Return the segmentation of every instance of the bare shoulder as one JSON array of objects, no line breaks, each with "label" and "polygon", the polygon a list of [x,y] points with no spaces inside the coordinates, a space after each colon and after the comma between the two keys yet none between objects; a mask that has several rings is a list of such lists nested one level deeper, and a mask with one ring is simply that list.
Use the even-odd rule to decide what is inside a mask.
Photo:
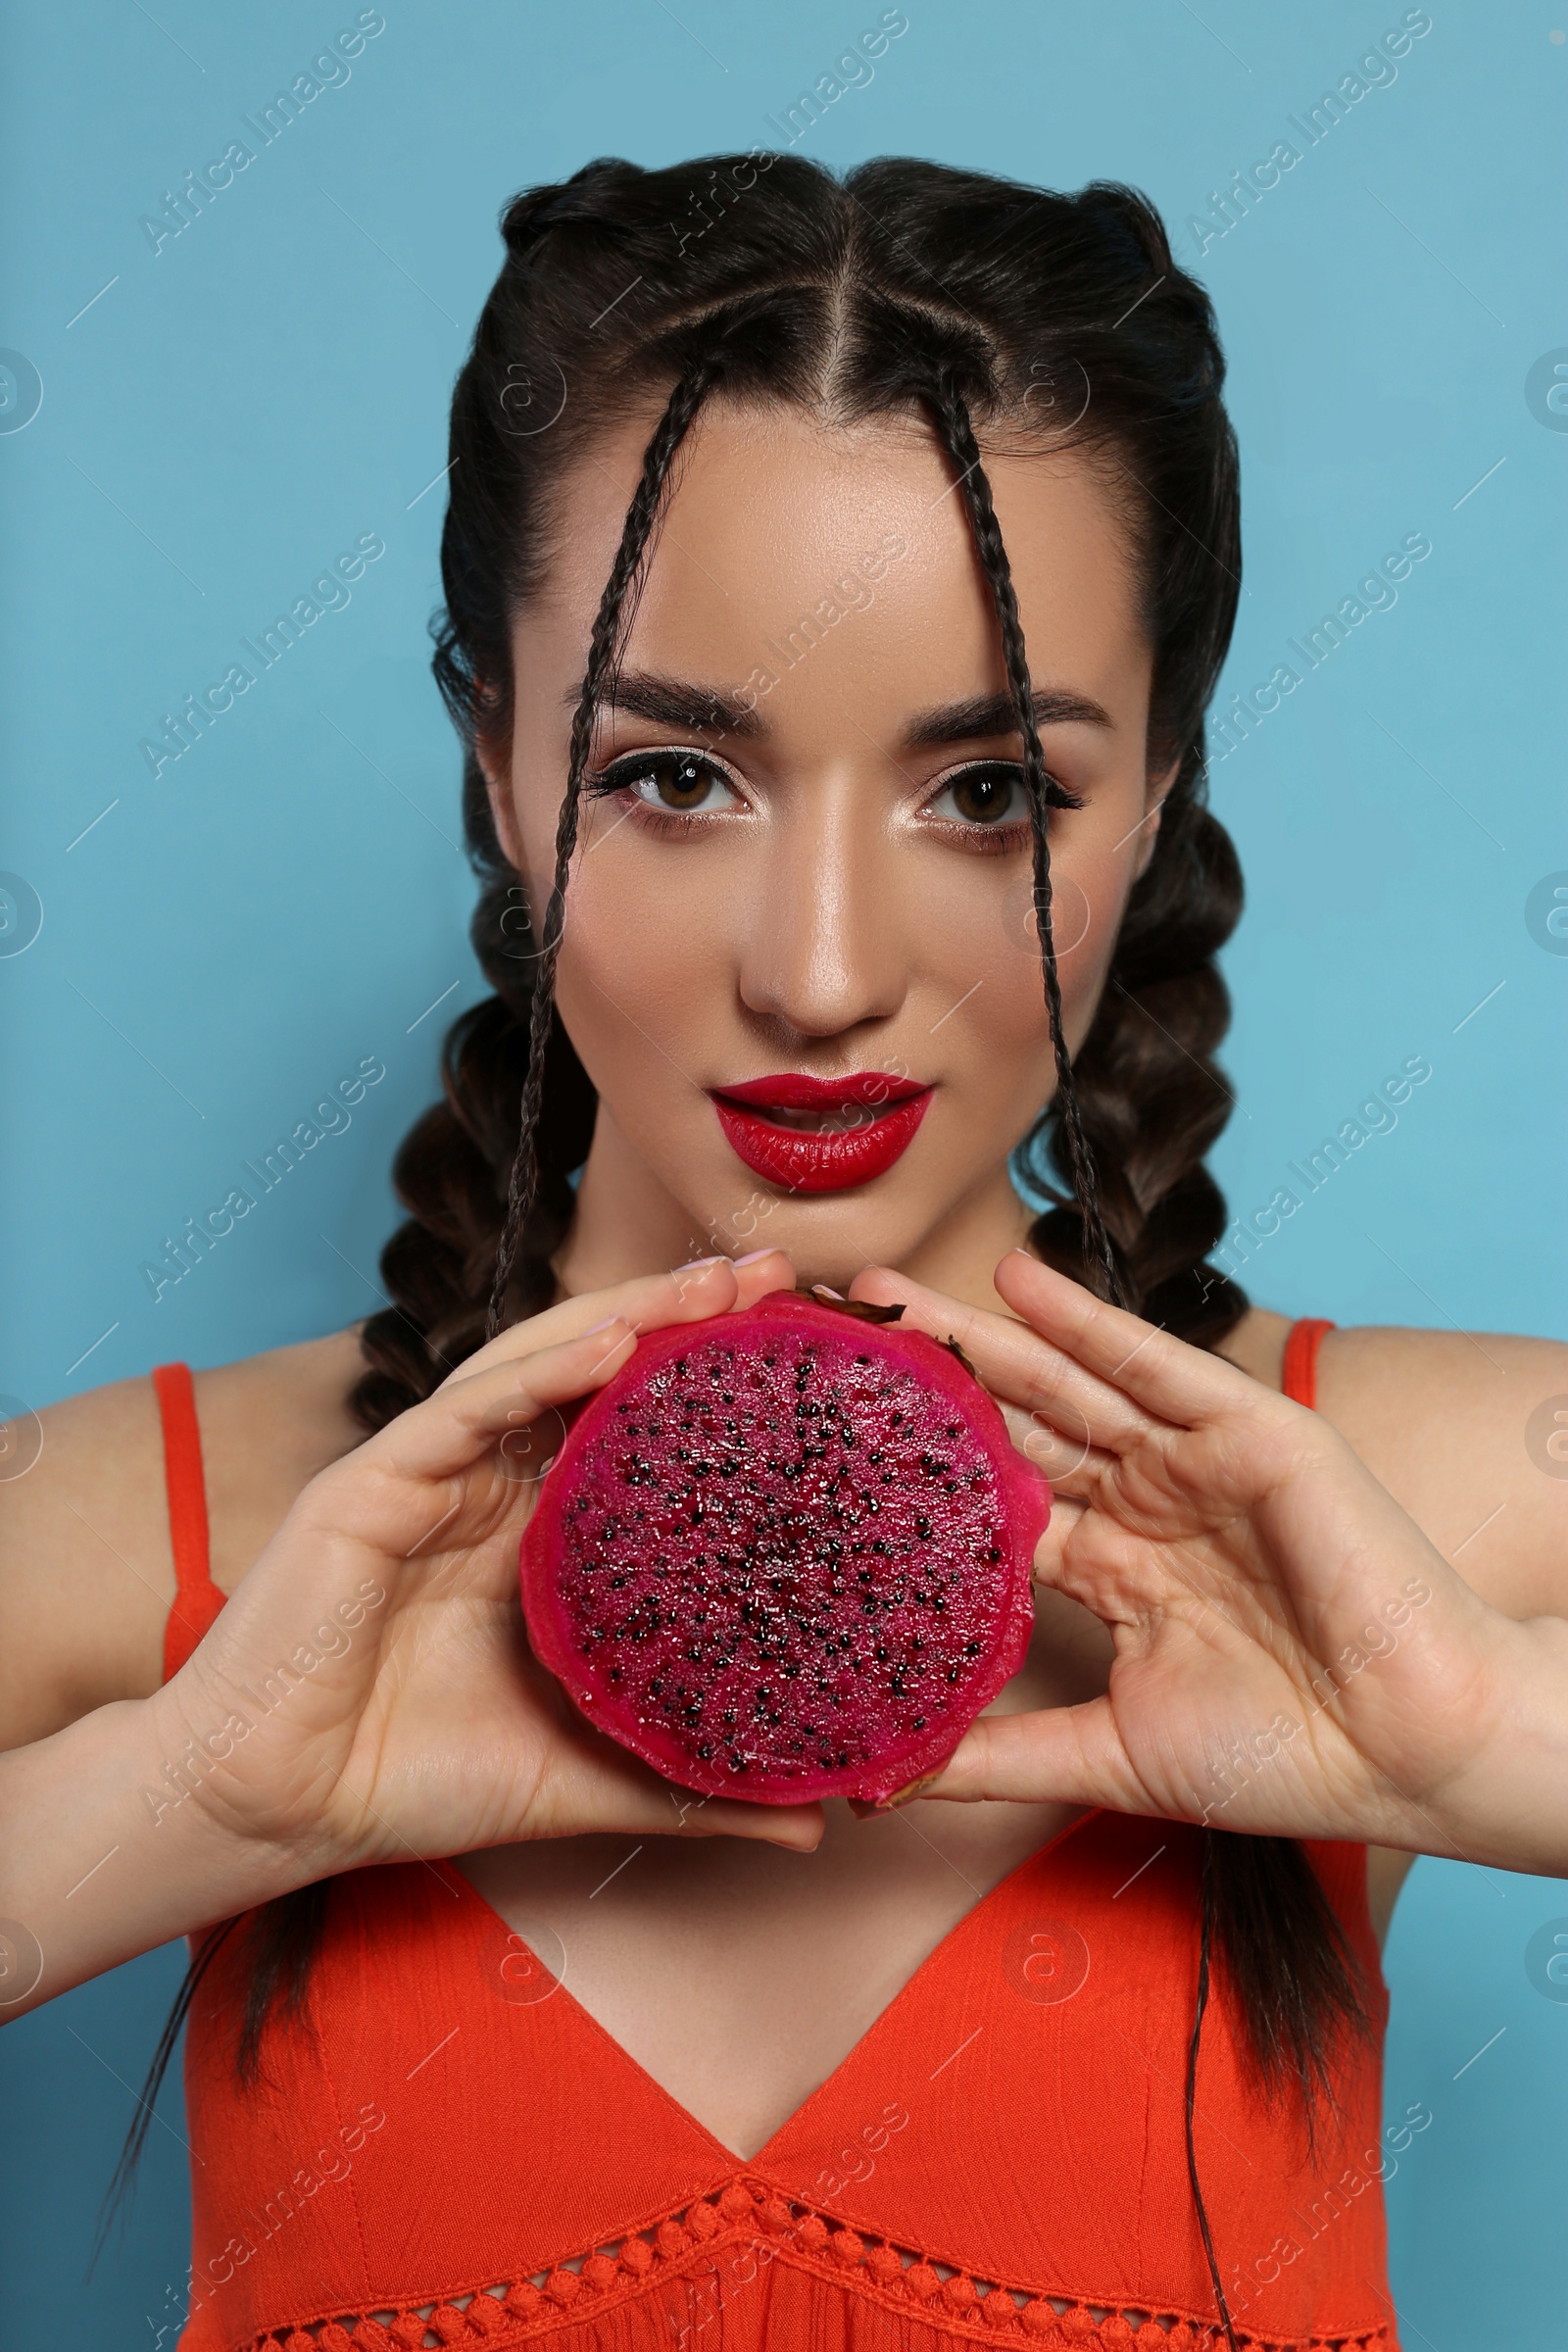
[{"label": "bare shoulder", "polygon": [[214,1580],[226,1592],[233,1590],[308,1480],[362,1442],[365,1432],[348,1412],[347,1396],[364,1368],[357,1329],[247,1358],[194,1376],[207,1483]]},{"label": "bare shoulder", "polygon": [[[36,1739],[99,1705],[151,1692],[161,1679],[164,1627],[174,1591],[160,1418],[152,1381],[145,1377],[118,1383],[44,1409],[42,1452],[26,1476],[0,1484],[0,1747]],[[278,1349],[194,1376],[211,1526],[213,1578],[231,1591],[311,1477],[361,1440],[345,1402],[360,1368],[358,1335],[352,1331]]]},{"label": "bare shoulder", "polygon": [[1568,1344],[1509,1335],[1362,1327],[1327,1334],[1319,1356],[1319,1407],[1461,1575],[1491,1603],[1513,1617],[1568,1613]]}]

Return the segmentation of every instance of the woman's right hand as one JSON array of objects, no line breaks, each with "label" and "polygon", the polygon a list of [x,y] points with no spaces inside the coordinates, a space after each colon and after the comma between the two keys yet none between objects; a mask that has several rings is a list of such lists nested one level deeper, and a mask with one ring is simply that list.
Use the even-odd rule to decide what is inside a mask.
[{"label": "woman's right hand", "polygon": [[186,1665],[155,1698],[171,1770],[146,1801],[161,1823],[177,1810],[198,1809],[218,1828],[280,1858],[298,1884],[369,1863],[451,1855],[504,1842],[604,1831],[754,1837],[808,1850],[821,1835],[821,1810],[687,1797],[587,1725],[528,1649],[518,1598],[518,1547],[543,1466],[565,1433],[562,1411],[607,1383],[634,1353],[637,1332],[726,1313],[794,1281],[789,1259],[775,1251],[738,1269],[725,1258],[569,1299],[507,1332],[464,1363],[440,1389],[310,1482]]}]

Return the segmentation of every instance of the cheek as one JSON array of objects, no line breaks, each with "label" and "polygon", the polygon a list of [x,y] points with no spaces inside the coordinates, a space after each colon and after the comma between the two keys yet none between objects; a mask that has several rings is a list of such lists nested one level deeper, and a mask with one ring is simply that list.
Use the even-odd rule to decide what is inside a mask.
[{"label": "cheek", "polygon": [[704,860],[649,859],[600,826],[574,867],[555,989],[561,1011],[585,1066],[601,1092],[619,1100],[689,1093],[701,1102],[691,1072],[716,1030],[726,1027],[734,985],[723,891],[698,869]]},{"label": "cheek", "polygon": [[[1069,1048],[1076,1053],[1093,1019],[1115,946],[1134,870],[1136,840],[1114,847],[1114,835],[1104,843],[1053,842],[1051,928]],[[1032,875],[1027,869],[1006,887],[1002,899],[1002,928],[1007,951],[1002,972],[1015,994],[1010,1018],[1048,1042],[1040,943]]]},{"label": "cheek", "polygon": [[1093,1018],[1114,952],[1136,868],[1138,837],[1118,845],[1088,845],[1077,858],[1063,861],[1061,886],[1064,903],[1061,924],[1054,924],[1068,1043],[1075,1053]]}]

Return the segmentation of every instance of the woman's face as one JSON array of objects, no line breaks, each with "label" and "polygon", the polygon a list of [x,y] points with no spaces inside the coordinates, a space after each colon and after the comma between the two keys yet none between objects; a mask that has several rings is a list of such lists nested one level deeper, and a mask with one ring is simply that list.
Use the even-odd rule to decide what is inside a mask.
[{"label": "woman's face", "polygon": [[[843,1288],[866,1262],[892,1263],[986,1296],[991,1265],[1028,1223],[1006,1175],[1007,1155],[1053,1093],[1055,1074],[1031,906],[1031,841],[994,610],[952,470],[929,428],[914,419],[830,429],[800,411],[712,403],[685,443],[611,704],[599,713],[556,983],[561,1014],[601,1100],[568,1269],[572,1290],[707,1251],[782,1245],[805,1276]],[[1151,652],[1140,628],[1124,522],[1089,463],[1070,454],[986,458],[1024,628],[1048,768],[1083,805],[1051,815],[1056,936],[1068,1045],[1076,1051],[1094,1015],[1128,891],[1152,850],[1163,779],[1146,769]],[[647,419],[605,435],[564,481],[549,584],[515,624],[513,738],[484,752],[502,836],[542,917],[586,645],[639,472]]]}]

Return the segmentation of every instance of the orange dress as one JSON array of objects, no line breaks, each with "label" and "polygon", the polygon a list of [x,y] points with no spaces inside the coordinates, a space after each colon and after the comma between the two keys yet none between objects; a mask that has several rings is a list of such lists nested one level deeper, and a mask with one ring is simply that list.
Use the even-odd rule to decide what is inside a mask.
[{"label": "orange dress", "polygon": [[[235,2086],[232,2050],[244,1970],[231,1938],[206,1976],[190,2012],[185,2074],[194,2180],[194,2259],[184,2352],[376,2352],[447,2345],[606,2352],[935,2352],[957,2341],[1109,2352],[1219,2352],[1223,2342],[1185,2167],[1184,2082],[1198,1973],[1200,1832],[1100,1809],[1086,1813],[1001,1882],[941,1942],[834,2073],[749,2162],[729,2151],[625,2052],[450,1863],[374,1867],[334,1880],[305,2020],[273,2022],[254,2089]],[[1310,1842],[1306,1849],[1371,1986],[1373,2036],[1344,2059],[1310,2152],[1298,2106],[1266,2104],[1252,2087],[1221,1977],[1204,2022],[1194,2121],[1198,2164],[1238,2342],[1253,2352],[1397,2352],[1386,2276],[1380,2082],[1387,2001],[1365,1893],[1365,1848]],[[188,1373],[166,1366],[160,1384],[180,1591],[169,1647],[172,1671],[222,1604],[208,1576],[199,1446]],[[1309,1402],[1318,1324],[1292,1333],[1289,1392]]]}]

